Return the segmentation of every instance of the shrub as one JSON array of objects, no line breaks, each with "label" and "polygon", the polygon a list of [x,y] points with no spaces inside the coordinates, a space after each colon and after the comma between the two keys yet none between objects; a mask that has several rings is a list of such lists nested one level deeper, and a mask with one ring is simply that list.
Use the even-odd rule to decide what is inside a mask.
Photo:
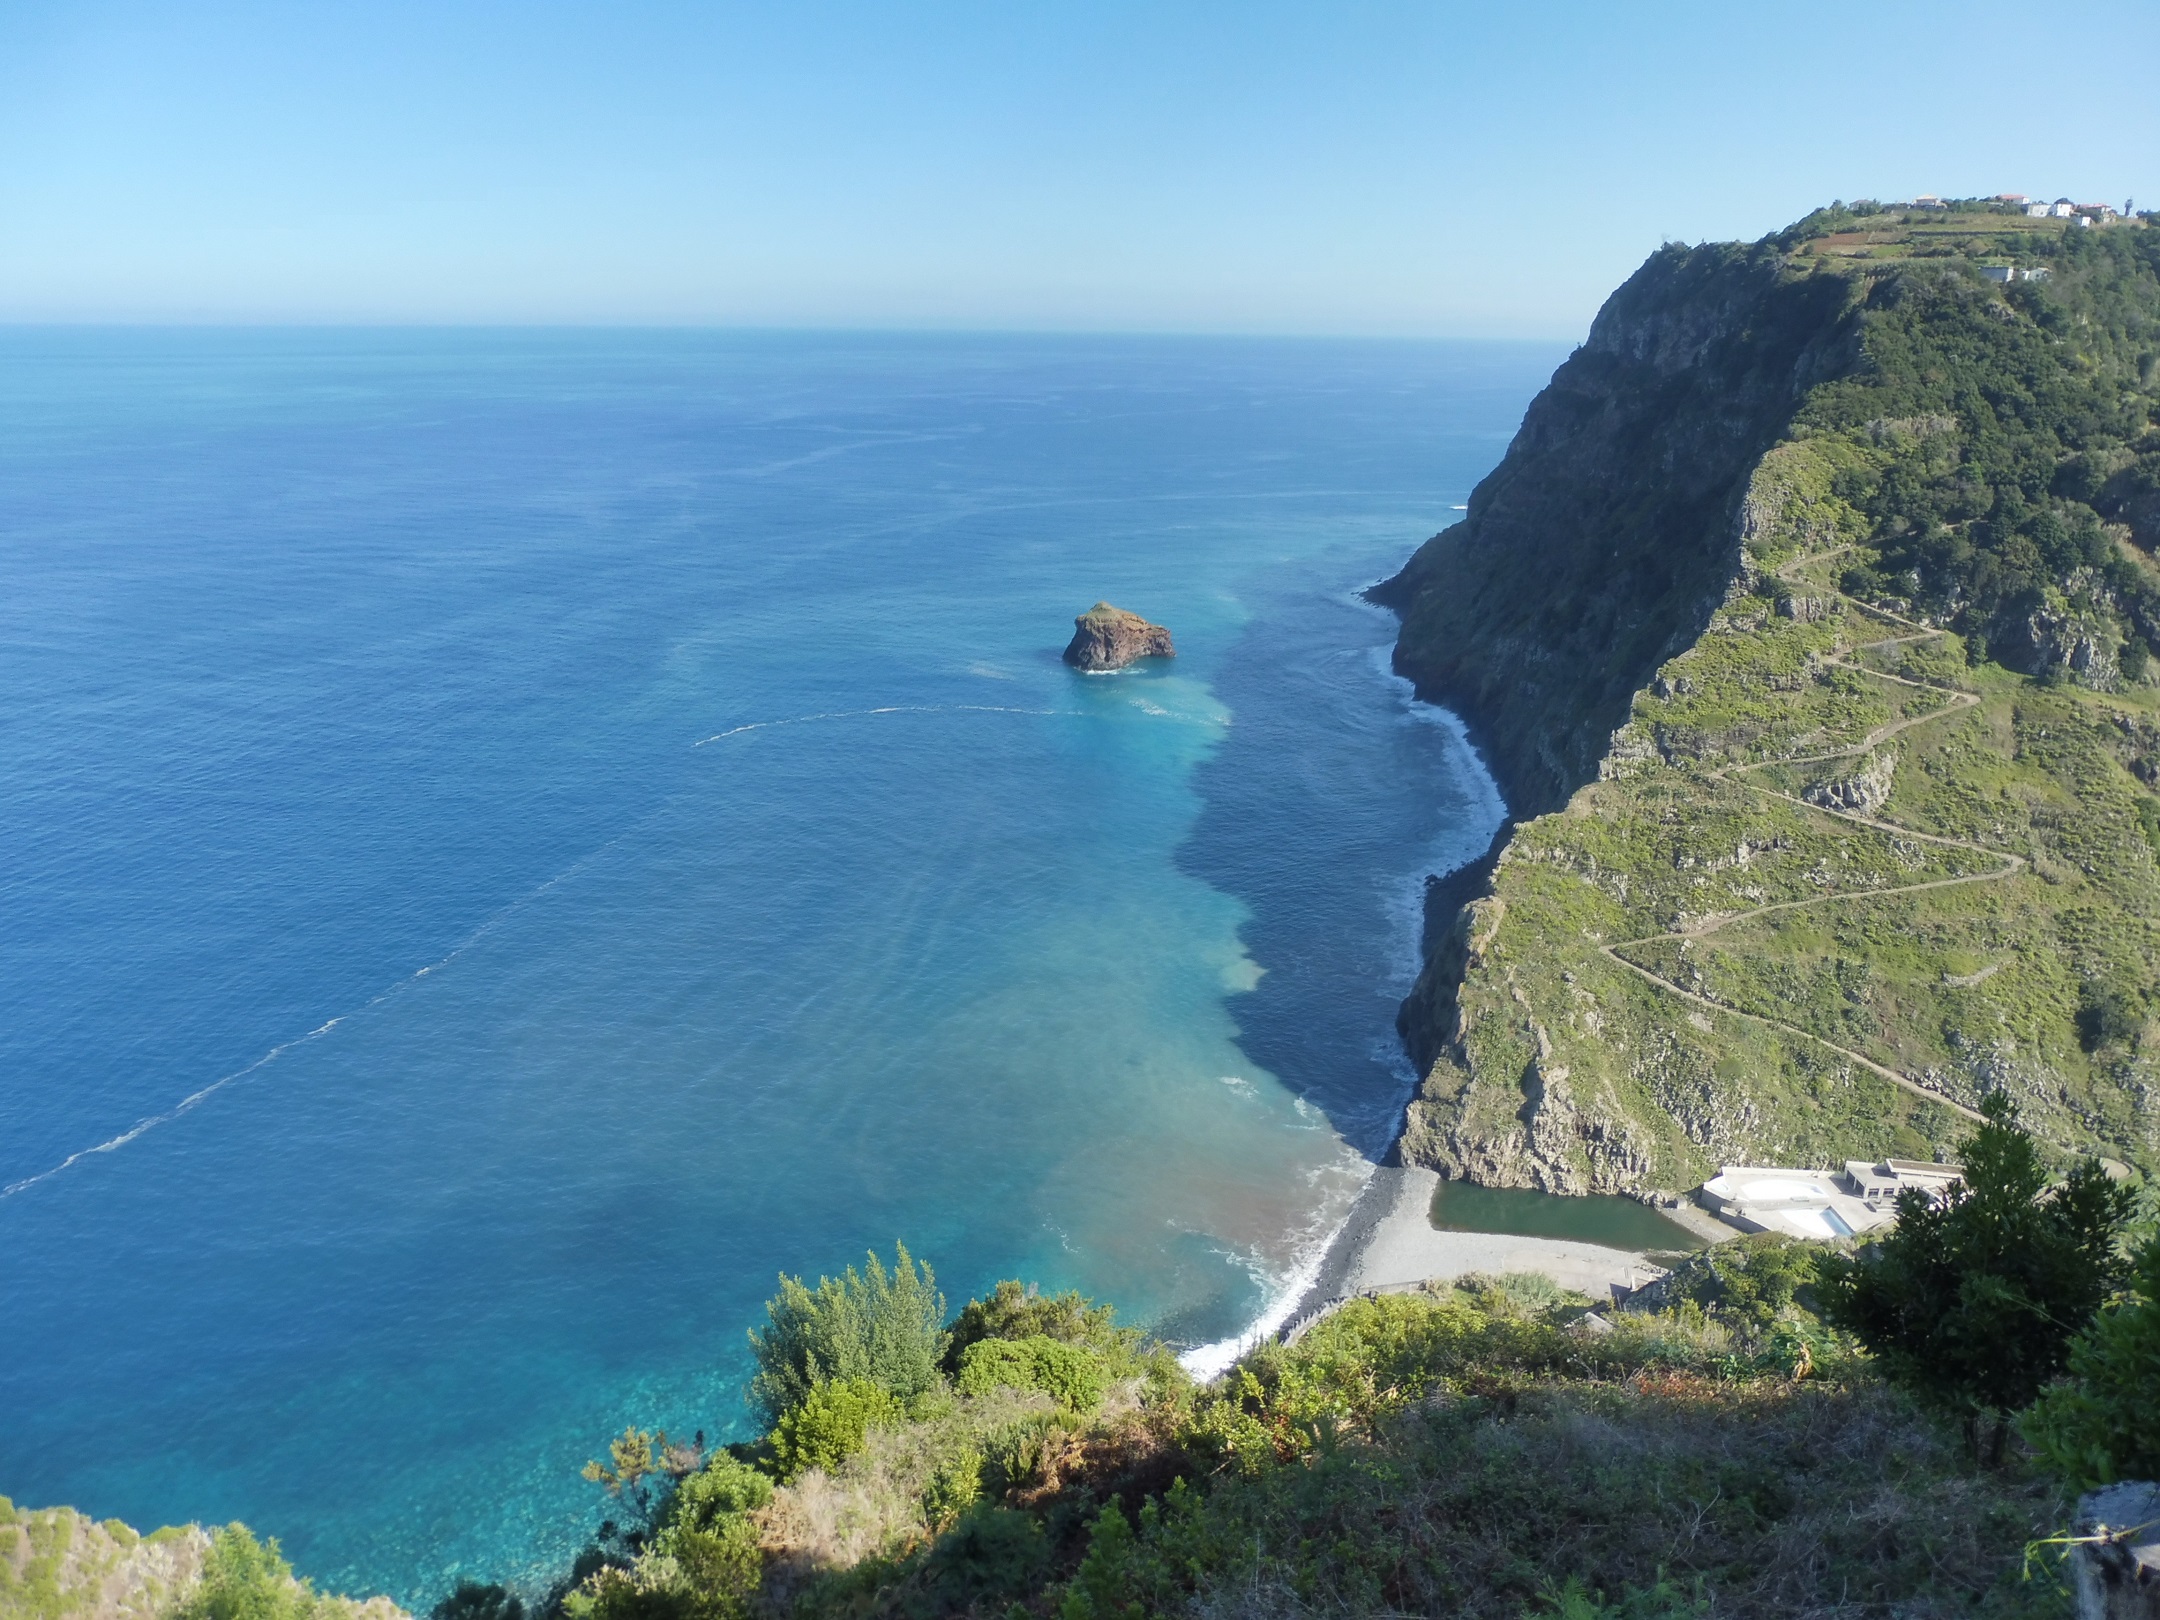
[{"label": "shrub", "polygon": [[486,1584],[461,1579],[450,1595],[438,1602],[430,1612],[430,1620],[524,1620],[524,1606],[521,1600],[499,1584]]},{"label": "shrub", "polygon": [[1673,1302],[1692,1302],[1717,1317],[1753,1331],[1765,1330],[1800,1306],[1800,1292],[1816,1281],[1820,1249],[1776,1233],[1759,1233],[1724,1242],[1681,1260],[1663,1286],[1664,1299]]},{"label": "shrub", "polygon": [[1039,1478],[1046,1454],[1053,1450],[1059,1438],[1070,1432],[1070,1419],[1059,1412],[1032,1412],[999,1426],[983,1437],[984,1473],[990,1486],[998,1492],[1020,1488]]},{"label": "shrub", "polygon": [[863,1448],[871,1429],[891,1426],[903,1420],[905,1409],[890,1393],[868,1379],[857,1378],[814,1384],[798,1405],[782,1416],[770,1435],[773,1452],[782,1480],[791,1480],[814,1467],[830,1471]]},{"label": "shrub", "polygon": [[945,1308],[929,1266],[916,1264],[903,1244],[896,1246],[896,1263],[889,1272],[873,1251],[862,1274],[850,1267],[841,1279],[821,1278],[814,1291],[790,1276],[780,1278],[780,1293],[767,1303],[768,1328],[749,1334],[757,1365],[747,1393],[770,1425],[801,1404],[815,1384],[862,1380],[901,1400],[911,1400],[936,1386],[947,1340],[941,1325]]},{"label": "shrub", "polygon": [[2143,1244],[2136,1257],[2131,1292],[2102,1311],[2070,1349],[2067,1379],[2045,1392],[2021,1423],[2024,1432],[2051,1468],[2079,1491],[2126,1479],[2160,1479],[2160,1411],[2151,1398],[2160,1384],[2160,1237]]},{"label": "shrub", "polygon": [[677,1532],[643,1553],[629,1567],[609,1566],[596,1571],[563,1600],[563,1612],[571,1620],[743,1620],[750,1615],[762,1580],[763,1563],[754,1526],[740,1517],[724,1521],[715,1532]]},{"label": "shrub", "polygon": [[1054,1397],[1061,1405],[1081,1413],[1091,1412],[1098,1406],[1109,1380],[1103,1357],[1088,1347],[1039,1336],[1018,1340],[986,1339],[971,1345],[961,1359],[957,1385],[964,1394],[983,1394],[1000,1387],[1041,1391]]},{"label": "shrub", "polygon": [[1026,1514],[991,1504],[977,1504],[964,1513],[950,1531],[940,1537],[925,1562],[930,1589],[942,1608],[956,1609],[981,1600],[1019,1597],[1031,1591],[1046,1574],[1049,1563],[1049,1544],[1041,1526]]},{"label": "shrub", "polygon": [[609,1565],[591,1573],[562,1603],[571,1620],[738,1620],[748,1615],[762,1583],[764,1566],[758,1527],[745,1516],[772,1501],[773,1484],[755,1469],[724,1454],[681,1480],[662,1507],[658,1528],[628,1566]]},{"label": "shrub", "polygon": [[2000,1460],[2007,1414],[2027,1406],[2064,1366],[2071,1338],[2082,1330],[2123,1276],[2118,1238],[2134,1204],[2130,1190],[2110,1183],[2096,1161],[2086,1160],[2052,1190],[2031,1136],[2017,1125],[2012,1103],[1999,1092],[1983,1103],[1984,1122],[1962,1146],[1966,1177],[1937,1202],[1911,1189],[1900,1195],[1898,1223],[1891,1234],[1854,1258],[1830,1254],[1820,1262],[1823,1316],[1860,1339],[1892,1379],[1963,1420],[1969,1445],[1977,1452],[1980,1416],[1997,1413],[1992,1457]]},{"label": "shrub", "polygon": [[1551,1620],[1688,1620],[1709,1612],[1711,1606],[1699,1590],[1692,1593],[1663,1578],[1650,1587],[1627,1587],[1608,1599],[1595,1594],[1577,1577],[1572,1577],[1551,1597]]},{"label": "shrub", "polygon": [[259,1543],[244,1524],[234,1523],[215,1532],[204,1562],[200,1582],[175,1610],[174,1620],[317,1620],[328,1607],[307,1582],[295,1578],[275,1539]]},{"label": "shrub", "polygon": [[1129,1349],[1140,1337],[1135,1331],[1116,1328],[1114,1308],[1095,1305],[1076,1291],[1044,1296],[1033,1286],[1009,1279],[998,1282],[989,1295],[968,1302],[953,1322],[946,1357],[946,1370],[957,1375],[967,1349],[986,1340],[1021,1340],[1045,1338],[1069,1344],[1087,1345],[1106,1353]]},{"label": "shrub", "polygon": [[772,1498],[772,1483],[763,1473],[731,1456],[722,1453],[697,1472],[684,1478],[667,1504],[663,1527],[680,1526],[699,1531],[710,1530],[719,1519],[764,1508]]},{"label": "shrub", "polygon": [[2143,1008],[2140,996],[2120,989],[2089,985],[2084,988],[2075,1021],[2081,1046],[2088,1053],[2128,1041],[2139,1032],[2143,1021]]},{"label": "shrub", "polygon": [[923,1519],[934,1530],[943,1529],[976,1503],[981,1493],[981,1478],[985,1465],[983,1453],[968,1445],[938,1464],[923,1491]]}]

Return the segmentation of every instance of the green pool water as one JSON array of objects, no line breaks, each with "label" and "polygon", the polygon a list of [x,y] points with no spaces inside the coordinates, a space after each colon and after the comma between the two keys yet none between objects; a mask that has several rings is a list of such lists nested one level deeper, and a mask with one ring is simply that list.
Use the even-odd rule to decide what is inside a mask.
[{"label": "green pool water", "polygon": [[1634,1199],[1608,1195],[1569,1197],[1522,1189],[1493,1189],[1465,1182],[1442,1180],[1435,1191],[1428,1214],[1435,1229],[1555,1238],[1632,1250],[1694,1250],[1707,1246],[1694,1232]]}]

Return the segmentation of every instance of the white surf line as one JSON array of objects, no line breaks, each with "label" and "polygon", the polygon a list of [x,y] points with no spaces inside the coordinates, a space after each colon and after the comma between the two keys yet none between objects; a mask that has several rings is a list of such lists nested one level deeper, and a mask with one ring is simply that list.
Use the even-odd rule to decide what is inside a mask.
[{"label": "white surf line", "polygon": [[696,748],[737,735],[764,729],[823,721],[906,713],[980,712],[1017,714],[1041,717],[1069,716],[1080,717],[1083,711],[1044,710],[1007,706],[961,704],[957,705],[892,705],[845,711],[831,711],[743,724],[700,739],[690,746]]},{"label": "white surf line", "polygon": [[0,1187],[0,1200],[4,1200],[63,1173],[89,1157],[117,1151],[151,1131],[184,1115],[218,1092],[266,1067],[293,1049],[312,1043],[349,1019],[363,1015],[466,953],[508,918],[571,877],[629,835],[627,831],[595,849],[537,887],[493,913],[444,956],[417,969],[351,1010],[338,1014],[305,1033],[282,1042],[243,1067],[214,1080],[162,1112],[142,1118],[125,1131],[95,1145],[77,1151],[49,1168]]},{"label": "white surf line", "polygon": [[[465,954],[505,920],[579,872],[666,808],[665,804],[637,820],[631,828],[588,853],[540,885],[489,916],[450,952],[404,977],[355,1008],[335,1016],[307,1032],[276,1045],[250,1063],[207,1084],[164,1111],[139,1119],[134,1125],[107,1140],[75,1152],[44,1170],[0,1186],[1,1201],[57,1176],[92,1156],[119,1151],[154,1129],[178,1119],[221,1090],[252,1075],[294,1049],[314,1042],[347,1020],[362,1015]],[[1084,716],[1085,711],[1040,710],[990,705],[941,705],[933,706],[890,706],[854,711],[838,711],[748,724],[699,740],[694,747],[760,728],[891,713],[988,712],[1043,716]]]},{"label": "white surf line", "polygon": [[[695,748],[757,730],[817,722],[900,714],[989,713],[1042,717],[1099,718],[1100,711],[1040,709],[1013,706],[966,704],[938,705],[891,705],[844,711],[832,711],[747,723],[701,738],[690,746]],[[1204,724],[1220,723],[1209,717],[1186,715],[1154,705],[1143,705],[1134,703],[1151,716]]]}]

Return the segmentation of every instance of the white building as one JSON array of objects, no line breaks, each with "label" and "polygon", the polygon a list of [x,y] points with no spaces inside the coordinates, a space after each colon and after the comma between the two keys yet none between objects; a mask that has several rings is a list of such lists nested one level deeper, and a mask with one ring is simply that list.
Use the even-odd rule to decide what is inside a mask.
[{"label": "white building", "polygon": [[1962,1166],[1899,1160],[1847,1161],[1841,1172],[1757,1166],[1726,1166],[1700,1189],[1697,1200],[1713,1214],[1744,1231],[1772,1231],[1815,1240],[1853,1237],[1895,1221],[1897,1195],[1913,1188],[1935,1198],[1962,1176]]},{"label": "white building", "polygon": [[2045,203],[2028,203],[2025,207],[2025,212],[2028,217],[2041,218],[2047,217],[2051,214],[2053,205]]}]

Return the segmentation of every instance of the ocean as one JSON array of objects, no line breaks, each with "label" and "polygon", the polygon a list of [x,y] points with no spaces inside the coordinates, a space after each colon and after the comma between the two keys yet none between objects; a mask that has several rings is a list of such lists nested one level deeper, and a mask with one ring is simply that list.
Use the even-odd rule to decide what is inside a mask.
[{"label": "ocean", "polygon": [[[577,1470],[627,1423],[746,1437],[746,1336],[780,1272],[819,1276],[905,1241],[956,1305],[1003,1275],[1085,1290],[1208,1361],[1285,1306],[1387,1140],[1409,1082],[1391,1019],[1414,968],[1421,880],[1482,851],[1503,810],[1459,727],[1386,672],[1393,622],[1356,595],[1457,514],[1561,353],[1552,345],[609,331],[12,330],[0,337],[0,1493],[135,1523],[248,1521],[324,1587],[429,1606],[460,1576],[544,1585],[608,1510]],[[1178,658],[1090,678],[1060,664],[1072,617],[1101,598],[1170,625]]]}]

